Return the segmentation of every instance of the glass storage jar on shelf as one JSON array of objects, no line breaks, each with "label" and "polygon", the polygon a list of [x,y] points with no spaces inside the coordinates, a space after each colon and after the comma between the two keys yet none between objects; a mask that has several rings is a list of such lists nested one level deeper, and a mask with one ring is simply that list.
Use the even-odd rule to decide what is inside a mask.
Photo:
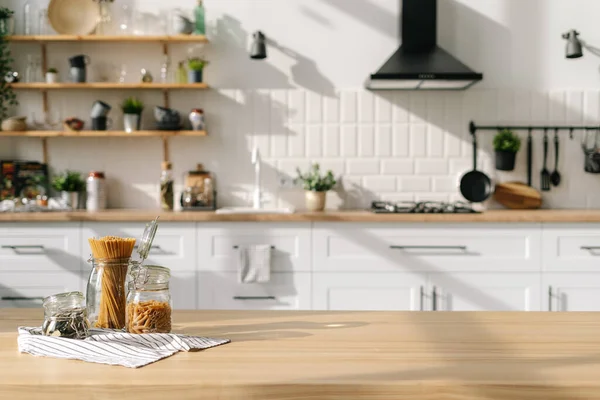
[{"label": "glass storage jar on shelf", "polygon": [[171,312],[172,308],[171,297],[169,288],[170,270],[165,267],[150,265],[138,265],[131,268],[129,276],[129,292],[127,297],[126,316],[126,324],[128,332],[137,334],[148,333],[170,333],[171,329]]},{"label": "glass storage jar on shelf", "polygon": [[85,339],[88,335],[89,323],[86,309],[85,298],[81,292],[67,292],[46,297],[43,302],[44,314],[44,322],[42,326],[42,334],[48,336],[62,337],[73,339]]}]

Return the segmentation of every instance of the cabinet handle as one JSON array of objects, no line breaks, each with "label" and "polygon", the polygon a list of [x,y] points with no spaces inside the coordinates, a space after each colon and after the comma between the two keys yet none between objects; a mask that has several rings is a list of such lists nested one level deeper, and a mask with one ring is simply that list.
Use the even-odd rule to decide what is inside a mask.
[{"label": "cabinet handle", "polygon": [[552,312],[552,307],[553,291],[552,286],[549,286],[548,295],[548,300],[549,298],[548,305],[548,311]]},{"label": "cabinet handle", "polygon": [[457,250],[466,251],[468,246],[452,246],[430,245],[405,245],[407,246],[399,245],[391,245],[389,249],[402,250]]},{"label": "cabinet handle", "polygon": [[[239,249],[239,246],[237,245],[235,245],[231,247],[234,249]],[[271,249],[275,249],[275,246],[271,245],[273,246],[270,246]]]},{"label": "cabinet handle", "polygon": [[276,300],[276,297],[274,296],[234,296],[233,299],[236,300]]},{"label": "cabinet handle", "polygon": [[5,296],[0,298],[3,301],[27,301],[38,300],[42,300],[45,298],[41,297],[29,297],[9,296]]},{"label": "cabinet handle", "polygon": [[15,253],[19,254],[20,249],[21,250],[30,250],[34,249],[45,250],[45,247],[42,245],[4,245],[3,244],[2,249],[10,249],[14,251]]},{"label": "cabinet handle", "polygon": [[600,246],[581,246],[580,249],[585,250],[587,250],[591,252],[600,250]]},{"label": "cabinet handle", "polygon": [[424,297],[424,288],[422,284],[420,287],[420,311],[423,311]]},{"label": "cabinet handle", "polygon": [[[152,245],[150,248],[150,250],[161,250],[161,247],[157,245]],[[139,245],[136,245],[135,244],[134,249],[138,249],[139,247]]]},{"label": "cabinet handle", "polygon": [[434,286],[432,290],[432,309],[433,311],[437,311],[437,288]]}]

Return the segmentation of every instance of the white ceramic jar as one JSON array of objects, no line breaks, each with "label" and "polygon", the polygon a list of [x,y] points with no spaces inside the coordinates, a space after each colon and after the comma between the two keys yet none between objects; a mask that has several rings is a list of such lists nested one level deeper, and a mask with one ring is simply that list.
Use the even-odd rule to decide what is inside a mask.
[{"label": "white ceramic jar", "polygon": [[89,211],[96,211],[106,209],[107,203],[107,198],[105,177],[103,172],[92,171],[90,172],[86,181],[86,194],[87,192],[86,209]]}]

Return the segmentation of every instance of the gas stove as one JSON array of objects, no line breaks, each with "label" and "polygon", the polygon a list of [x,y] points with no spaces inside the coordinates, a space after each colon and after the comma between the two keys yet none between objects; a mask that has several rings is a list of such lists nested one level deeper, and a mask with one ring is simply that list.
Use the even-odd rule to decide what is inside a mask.
[{"label": "gas stove", "polygon": [[386,214],[397,214],[420,213],[438,213],[453,214],[474,213],[478,213],[480,212],[474,209],[471,204],[464,202],[456,202],[452,203],[431,201],[415,202],[391,202],[375,201],[372,202],[371,211],[375,213]]}]

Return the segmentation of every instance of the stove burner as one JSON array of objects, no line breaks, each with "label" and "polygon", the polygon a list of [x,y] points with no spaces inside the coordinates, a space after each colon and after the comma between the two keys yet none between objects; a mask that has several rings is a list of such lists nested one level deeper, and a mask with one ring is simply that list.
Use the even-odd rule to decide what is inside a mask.
[{"label": "stove burner", "polygon": [[461,213],[478,213],[478,211],[474,210],[470,204],[465,202],[456,202],[452,203],[431,201],[417,202],[398,202],[398,203],[378,201],[372,202],[371,211],[375,213],[391,214],[414,213],[452,213],[456,214]]}]

